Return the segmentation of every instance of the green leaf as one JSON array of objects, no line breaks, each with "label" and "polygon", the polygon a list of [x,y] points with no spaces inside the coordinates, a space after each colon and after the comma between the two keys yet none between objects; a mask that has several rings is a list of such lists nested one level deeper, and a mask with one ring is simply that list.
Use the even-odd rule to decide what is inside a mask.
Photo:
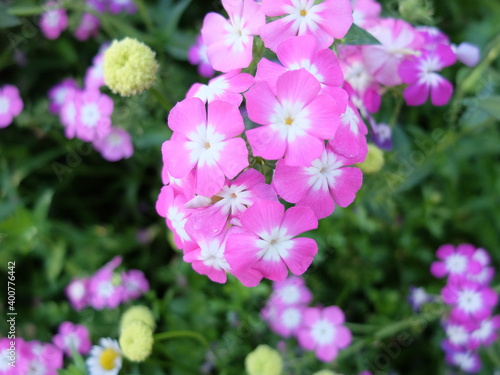
[{"label": "green leaf", "polygon": [[65,258],[66,250],[66,244],[62,240],[53,245],[50,255],[45,257],[45,268],[47,279],[51,282],[55,282],[61,271],[63,267]]},{"label": "green leaf", "polygon": [[5,5],[0,5],[0,28],[8,28],[17,26],[21,24],[21,20],[17,17],[11,14],[9,14]]},{"label": "green leaf", "polygon": [[168,14],[168,18],[164,20],[164,26],[163,32],[166,38],[171,39],[171,41],[175,40],[174,31],[178,29],[178,24],[182,15],[187,8],[191,2],[191,0],[183,0],[173,6],[174,7],[170,8]]},{"label": "green leaf", "polygon": [[374,36],[365,30],[354,24],[353,23],[351,27],[345,36],[341,41],[343,43],[349,45],[371,45],[382,44]]},{"label": "green leaf", "polygon": [[496,95],[498,96],[492,96],[484,98],[485,99],[482,98],[478,100],[478,106],[477,108],[489,114],[493,117],[498,120],[500,120],[500,96]]}]

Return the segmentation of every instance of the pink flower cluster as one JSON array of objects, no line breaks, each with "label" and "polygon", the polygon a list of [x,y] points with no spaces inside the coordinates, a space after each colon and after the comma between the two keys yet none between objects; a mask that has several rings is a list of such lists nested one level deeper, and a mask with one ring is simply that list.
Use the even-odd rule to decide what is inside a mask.
[{"label": "pink flower cluster", "polygon": [[107,12],[111,13],[116,14],[124,12],[127,13],[132,14],[137,12],[137,7],[133,0],[87,0],[87,5],[96,11],[102,13]]},{"label": "pink flower cluster", "polygon": [[437,256],[439,260],[434,262],[431,267],[431,273],[436,277],[447,277],[447,284],[441,291],[442,300],[451,307],[451,311],[443,324],[447,337],[441,345],[446,354],[446,361],[461,368],[465,373],[478,373],[481,366],[478,350],[481,346],[489,346],[497,340],[500,323],[500,315],[493,316],[493,311],[498,301],[498,294],[489,286],[494,274],[494,270],[490,263],[490,257],[487,251],[469,244],[461,244],[456,247],[447,243],[437,250]]},{"label": "pink flower cluster", "polygon": [[76,80],[69,78],[64,80],[50,90],[48,94],[49,98],[49,106],[51,113],[58,114],[61,122],[65,129],[65,136],[70,139],[75,137],[87,142],[92,142],[94,147],[106,160],[114,162],[124,158],[129,158],[133,153],[133,147],[130,134],[124,129],[112,126],[111,116],[114,108],[113,100],[108,96],[100,92],[100,88],[104,86],[103,67],[103,55],[108,45],[104,45],[94,58],[92,66],[87,69],[84,80],[84,88],[79,88]]},{"label": "pink flower cluster", "polygon": [[[230,20],[213,12],[206,16],[202,30],[208,60],[213,68],[224,73],[204,84],[194,84],[188,92],[186,99],[178,103],[169,114],[168,125],[173,131],[172,137],[163,144],[163,186],[157,202],[157,210],[173,232],[176,245],[184,251],[184,259],[198,272],[217,282],[226,282],[226,273],[231,273],[247,286],[257,285],[263,277],[275,281],[284,281],[290,272],[299,276],[307,270],[318,250],[314,240],[298,236],[317,227],[319,219],[329,216],[336,206],[345,207],[352,203],[362,183],[362,172],[352,165],[363,161],[367,152],[366,137],[367,129],[342,86],[344,81],[338,58],[329,47],[335,38],[342,38],[352,23],[350,2],[327,0],[318,5],[312,0],[296,1],[286,0],[278,1],[228,0],[222,2]],[[258,62],[255,76],[240,71],[252,62],[253,38],[259,34],[265,45],[276,52],[279,62],[262,59]],[[285,16],[266,25],[266,16],[275,17]],[[287,210],[279,199],[296,205]]]},{"label": "pink flower cluster", "polygon": [[302,278],[292,276],[284,281],[273,283],[273,291],[261,314],[272,330],[283,337],[296,337],[299,343],[304,349],[315,351],[316,355],[321,361],[328,362],[334,360],[339,350],[347,347],[351,341],[351,332],[343,325],[345,318],[341,309],[337,306],[321,307],[307,307],[313,297]]},{"label": "pink flower cluster", "polygon": [[97,310],[101,310],[105,308],[114,309],[119,305],[133,299],[136,299],[149,290],[149,283],[141,270],[133,270],[118,272],[114,270],[121,264],[122,258],[117,256],[101,268],[92,276],[88,278],[75,278],[67,286],[65,291],[70,303],[75,310],[80,310],[89,306]]},{"label": "pink flower cluster", "polygon": [[[54,1],[48,1],[45,5],[47,9],[41,16],[40,21],[40,27],[45,37],[52,40],[57,39],[68,26],[68,18],[67,11],[61,5]],[[75,38],[81,41],[86,40],[95,35],[99,32],[100,22],[96,16],[89,12],[84,12],[81,17],[80,21],[74,33]]]},{"label": "pink flower cluster", "polygon": [[20,114],[22,110],[24,105],[19,93],[18,87],[11,85],[5,85],[0,88],[0,128],[4,128],[11,124],[13,120],[13,118]]},{"label": "pink flower cluster", "polygon": [[26,341],[19,337],[11,339],[7,338],[0,338],[0,373],[4,375],[20,375],[33,374],[58,375],[58,370],[63,368],[63,352],[57,347],[50,343],[42,343],[38,341]]}]

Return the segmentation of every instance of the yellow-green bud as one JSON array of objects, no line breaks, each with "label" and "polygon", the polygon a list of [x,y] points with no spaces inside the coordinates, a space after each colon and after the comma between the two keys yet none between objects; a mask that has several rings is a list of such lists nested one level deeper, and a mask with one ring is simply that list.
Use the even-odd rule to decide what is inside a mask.
[{"label": "yellow-green bud", "polygon": [[281,374],[283,363],[280,355],[278,351],[266,345],[259,345],[256,349],[247,355],[245,359],[245,368],[248,375],[277,375]]},{"label": "yellow-green bud", "polygon": [[151,330],[155,330],[155,320],[150,309],[145,306],[139,305],[137,306],[132,306],[122,315],[120,327],[121,330],[125,330],[123,329],[130,324],[135,321],[139,321],[145,324],[151,328]]},{"label": "yellow-green bud", "polygon": [[159,66],[155,58],[155,52],[151,50],[148,46],[135,39],[130,38],[126,38],[120,41],[114,40],[109,48],[105,51],[103,67],[105,84],[114,92],[123,96],[129,96],[137,94],[149,88],[155,83]]},{"label": "yellow-green bud", "polygon": [[314,373],[313,375],[342,375],[335,372],[328,370],[324,369],[326,370],[322,370]]},{"label": "yellow-green bud", "polygon": [[151,353],[154,340],[153,337],[153,332],[150,326],[147,325],[141,321],[136,320],[123,327],[119,339],[120,348],[121,348],[124,356],[130,360],[136,362],[143,362]]},{"label": "yellow-green bud", "polygon": [[357,165],[363,172],[368,174],[375,173],[380,171],[384,164],[384,156],[383,151],[379,149],[379,148],[372,144],[368,144],[368,152],[365,161],[362,163]]}]

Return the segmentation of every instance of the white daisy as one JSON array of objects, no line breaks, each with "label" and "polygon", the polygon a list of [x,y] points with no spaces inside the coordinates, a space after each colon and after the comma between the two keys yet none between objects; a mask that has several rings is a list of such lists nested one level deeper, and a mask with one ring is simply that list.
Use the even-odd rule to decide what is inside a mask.
[{"label": "white daisy", "polygon": [[87,359],[86,362],[89,371],[89,375],[117,375],[122,366],[122,353],[117,341],[110,338],[101,338],[99,341],[99,345],[94,345],[90,351],[90,355]]}]

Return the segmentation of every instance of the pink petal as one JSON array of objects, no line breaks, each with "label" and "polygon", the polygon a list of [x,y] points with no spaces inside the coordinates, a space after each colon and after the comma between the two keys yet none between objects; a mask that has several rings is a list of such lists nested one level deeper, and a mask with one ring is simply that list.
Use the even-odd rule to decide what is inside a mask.
[{"label": "pink petal", "polygon": [[259,261],[258,254],[259,250],[255,245],[257,238],[255,235],[245,230],[241,231],[228,233],[225,252],[224,254],[227,261],[231,268],[233,274],[238,277],[237,273],[248,269],[255,265]]},{"label": "pink petal", "polygon": [[[317,254],[318,248],[316,242],[309,238],[301,237],[293,239],[294,247],[290,251],[287,257],[282,259],[287,266],[294,275],[301,275],[307,271],[313,260],[315,255]],[[309,208],[305,207],[299,207],[302,208]]]},{"label": "pink petal", "polygon": [[291,236],[296,236],[300,234],[310,230],[317,229],[318,225],[318,222],[314,214],[310,208],[306,207],[292,207],[285,212],[281,226],[282,228],[286,228],[287,234]]},{"label": "pink petal", "polygon": [[307,182],[309,177],[304,173],[304,168],[289,166],[282,159],[277,162],[273,180],[273,184],[278,194],[285,200],[291,203],[296,203],[305,196],[309,189]]},{"label": "pink petal", "polygon": [[310,35],[302,35],[304,36],[293,37],[286,40],[279,44],[277,48],[277,55],[281,63],[285,66],[289,68],[294,65],[301,65],[305,61],[311,61],[317,49],[316,39]]},{"label": "pink petal", "polygon": [[261,273],[263,277],[275,281],[285,281],[288,275],[288,270],[286,265],[282,259],[274,260],[268,260],[260,259],[255,268]]},{"label": "pink petal", "polygon": [[310,103],[317,97],[321,87],[317,79],[303,68],[302,69],[286,72],[279,77],[276,84],[276,92],[281,101],[286,100],[295,103],[301,103],[303,107],[307,106]]},{"label": "pink petal", "polygon": [[315,54],[313,62],[317,68],[318,72],[323,78],[320,82],[326,85],[339,86],[343,84],[344,79],[342,71],[337,57],[333,51],[329,49],[324,49],[319,51]]},{"label": "pink petal", "polygon": [[164,142],[162,149],[163,153],[168,169],[169,173],[175,178],[182,178],[186,176],[194,167],[197,161],[191,161],[191,158],[188,156],[190,151],[187,147],[187,142],[182,140],[169,140]]},{"label": "pink petal", "polygon": [[3,128],[11,124],[13,119],[13,117],[11,113],[9,112],[4,113],[0,114],[0,128]]},{"label": "pink petal", "polygon": [[406,88],[403,93],[406,103],[410,106],[418,106],[424,104],[427,100],[429,93],[429,87],[425,84],[414,83]]},{"label": "pink petal", "polygon": [[247,130],[246,135],[254,156],[259,156],[269,160],[276,160],[282,158],[287,147],[286,139],[283,139],[278,132],[272,130],[270,126],[262,126],[255,129]]},{"label": "pink petal", "polygon": [[213,68],[218,71],[225,72],[236,69],[243,69],[248,67],[252,60],[252,55],[253,37],[249,37],[247,43],[242,46],[242,50],[237,49],[234,45],[228,45],[226,40],[224,39],[218,42],[208,45],[207,50],[207,56]]},{"label": "pink petal", "polygon": [[275,52],[280,43],[285,40],[291,37],[296,35],[296,30],[293,26],[293,21],[288,16],[268,23],[260,28],[259,32],[265,46]]},{"label": "pink petal", "polygon": [[246,101],[246,106],[249,118],[253,121],[259,124],[269,124],[275,107],[278,103],[276,98],[269,85],[265,82],[259,82],[251,87],[249,91],[244,94]]},{"label": "pink petal", "polygon": [[445,259],[449,257],[451,255],[455,253],[455,248],[453,245],[449,244],[446,244],[439,247],[436,252],[436,256],[440,259]]},{"label": "pink petal", "polygon": [[205,104],[198,98],[189,98],[177,103],[171,111],[168,117],[168,124],[171,129],[182,134],[187,135],[192,132],[196,132],[196,128],[201,124],[206,124],[206,111]]},{"label": "pink petal", "polygon": [[293,166],[307,166],[311,164],[311,162],[320,157],[322,150],[324,146],[324,142],[312,135],[305,133],[303,136],[297,137],[292,141],[288,139],[286,154],[284,159],[287,164]]},{"label": "pink petal", "polygon": [[330,191],[331,191],[336,203],[342,207],[346,207],[354,201],[356,194],[360,188],[362,184],[363,177],[362,173],[360,169],[355,167],[346,167],[341,169],[341,175],[337,176],[335,180],[335,185],[330,187]]},{"label": "pink petal", "polygon": [[227,140],[224,144],[224,152],[227,157],[217,162],[222,172],[227,178],[232,179],[238,175],[241,171],[249,165],[248,158],[248,150],[245,141],[241,138],[234,138]]},{"label": "pink petal", "polygon": [[307,350],[313,350],[316,345],[316,342],[312,336],[311,331],[307,328],[301,328],[298,332],[297,338],[301,347]]},{"label": "pink petal", "polygon": [[237,106],[231,104],[226,102],[218,100],[208,104],[208,116],[207,125],[213,125],[217,132],[225,135],[225,139],[227,139],[240,135],[244,130],[243,120]]},{"label": "pink petal", "polygon": [[322,139],[328,139],[333,138],[340,124],[340,116],[341,112],[334,109],[336,105],[332,97],[326,94],[320,94],[306,107],[309,112],[309,118],[312,124],[312,125],[307,131],[311,134]]},{"label": "pink petal", "polygon": [[264,175],[255,169],[251,168],[241,173],[232,183],[232,185],[237,185],[239,186],[244,185],[247,189],[251,188],[256,185],[265,183],[265,179]]},{"label": "pink petal", "polygon": [[335,341],[336,346],[340,349],[342,349],[346,347],[351,343],[352,339],[352,335],[349,329],[343,326],[339,326],[335,328],[337,329],[336,339],[336,343]]},{"label": "pink petal", "polygon": [[328,344],[330,345],[326,345],[318,346],[315,351],[318,359],[324,362],[329,362],[336,358],[338,351],[336,344]]},{"label": "pink petal", "polygon": [[[203,196],[210,197],[214,195],[220,191],[224,184],[225,180],[224,175],[220,168],[217,164],[209,166],[208,163],[200,167],[198,163],[197,171],[195,193]],[[186,155],[182,155],[186,159],[190,159]]]},{"label": "pink petal", "polygon": [[335,306],[330,306],[325,308],[324,308],[322,313],[324,317],[330,321],[333,325],[339,325],[345,322],[345,316],[343,312],[339,307]]},{"label": "pink petal", "polygon": [[[342,114],[346,111],[349,100],[349,95],[345,89],[333,86],[326,86],[322,88],[322,93],[328,94],[334,101],[334,111]],[[354,111],[358,114],[357,110]]]},{"label": "pink petal", "polygon": [[203,42],[208,46],[215,43],[219,42],[222,36],[227,32],[225,28],[230,25],[228,20],[227,20],[221,15],[217,13],[211,12],[206,15],[203,21],[203,25],[201,31]]},{"label": "pink petal", "polygon": [[255,80],[259,82],[263,81],[268,83],[272,91],[275,92],[276,90],[276,82],[279,76],[280,76],[288,70],[281,65],[274,62],[272,62],[265,58],[262,58],[260,62],[258,63],[257,68]]},{"label": "pink petal", "polygon": [[257,234],[264,232],[270,232],[273,228],[281,226],[284,214],[284,207],[280,202],[266,201],[257,201],[242,214],[241,221],[243,227]]},{"label": "pink petal", "polygon": [[258,285],[262,279],[263,277],[262,275],[257,269],[253,268],[249,268],[247,269],[235,271],[231,271],[232,274],[246,287],[254,287]]},{"label": "pink petal", "polygon": [[403,83],[411,84],[417,81],[419,77],[419,73],[418,62],[413,59],[408,59],[401,62],[398,68],[398,73],[401,78]]},{"label": "pink petal", "polygon": [[237,93],[241,93],[247,91],[255,82],[255,78],[251,75],[247,73],[242,73],[236,75],[228,80],[230,90],[233,92]]},{"label": "pink petal", "polygon": [[243,7],[241,16],[244,20],[244,26],[247,31],[252,35],[258,35],[260,27],[266,24],[266,17],[261,8],[261,5],[253,0],[243,0]]},{"label": "pink petal", "polygon": [[156,204],[156,210],[159,215],[163,217],[167,217],[167,208],[173,201],[174,197],[174,193],[172,187],[168,186],[164,186],[160,191]]},{"label": "pink petal", "polygon": [[[197,272],[202,275],[208,276],[210,280],[219,283],[226,283],[227,279],[226,273],[223,269],[218,270],[212,267],[205,265],[203,261],[192,261],[192,268]],[[189,262],[186,260],[186,256],[184,256],[184,261]]]},{"label": "pink petal", "polygon": [[438,56],[441,63],[441,68],[447,67],[452,65],[456,63],[457,57],[450,46],[445,44],[439,44],[436,48],[435,52]]},{"label": "pink petal", "polygon": [[451,98],[453,91],[453,85],[447,80],[441,77],[441,78],[435,86],[431,87],[431,101],[433,105],[437,106],[441,106],[447,104]]},{"label": "pink petal", "polygon": [[262,9],[263,13],[267,16],[272,17],[280,16],[286,14],[284,8],[286,5],[290,5],[290,0],[262,0]]},{"label": "pink petal", "polygon": [[311,208],[315,215],[318,220],[326,217],[332,214],[334,211],[335,206],[334,201],[329,190],[327,189],[323,190],[321,189],[317,191],[310,190],[308,194],[302,199],[297,202],[297,206],[305,206]]},{"label": "pink petal", "polygon": [[[344,37],[351,26],[353,22],[352,11],[353,13],[352,7],[349,0],[327,0],[320,4],[324,8],[321,12],[321,17],[324,22],[321,22],[321,27],[323,28],[336,39],[340,39]],[[324,46],[329,47],[330,45]]]},{"label": "pink petal", "polygon": [[430,270],[431,274],[435,277],[440,278],[444,277],[447,273],[447,271],[445,263],[443,262],[436,261],[431,264],[431,268]]}]

